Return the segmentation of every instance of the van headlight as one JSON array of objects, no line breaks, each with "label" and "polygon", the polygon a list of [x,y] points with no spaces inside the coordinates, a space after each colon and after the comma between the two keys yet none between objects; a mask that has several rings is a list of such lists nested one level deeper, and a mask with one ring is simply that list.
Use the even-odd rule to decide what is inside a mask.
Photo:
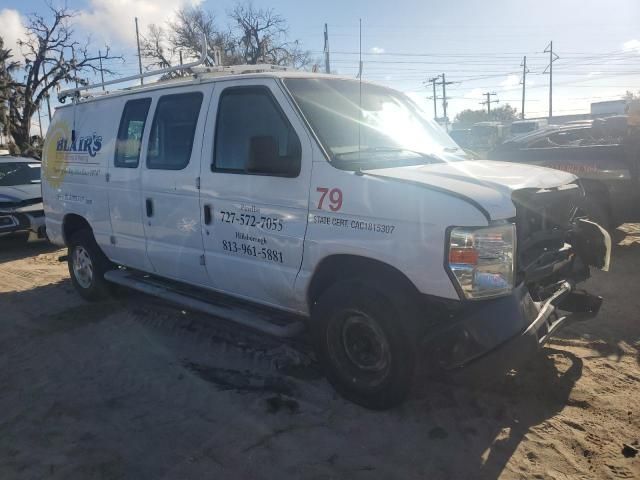
[{"label": "van headlight", "polygon": [[510,293],[513,288],[514,278],[514,261],[516,233],[514,223],[495,226],[478,228],[458,227],[450,229],[447,257],[445,262],[463,294],[468,299],[481,299],[499,296]]}]

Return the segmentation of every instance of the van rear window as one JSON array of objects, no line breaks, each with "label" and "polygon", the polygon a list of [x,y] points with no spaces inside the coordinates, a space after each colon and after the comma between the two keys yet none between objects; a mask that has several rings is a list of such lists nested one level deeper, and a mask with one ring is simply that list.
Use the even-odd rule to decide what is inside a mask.
[{"label": "van rear window", "polygon": [[119,128],[114,163],[115,167],[128,168],[137,168],[139,161],[141,143],[148,112],[151,102],[151,98],[146,98],[127,101],[124,108]]},{"label": "van rear window", "polygon": [[152,169],[181,170],[188,165],[191,155],[197,123],[203,96],[201,92],[194,92],[181,94],[167,95],[160,98],[155,113],[149,140],[147,159],[147,168]]}]

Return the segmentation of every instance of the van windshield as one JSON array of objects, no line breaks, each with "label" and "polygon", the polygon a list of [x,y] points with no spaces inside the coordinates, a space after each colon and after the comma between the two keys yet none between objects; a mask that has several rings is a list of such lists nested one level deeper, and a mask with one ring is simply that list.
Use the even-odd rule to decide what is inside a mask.
[{"label": "van windshield", "polygon": [[425,116],[413,102],[399,92],[383,87],[351,80],[337,79],[304,79],[286,79],[285,84],[326,150],[332,156],[332,161],[350,168],[378,168],[411,164],[437,163],[464,159],[452,153],[465,154],[439,126]]}]

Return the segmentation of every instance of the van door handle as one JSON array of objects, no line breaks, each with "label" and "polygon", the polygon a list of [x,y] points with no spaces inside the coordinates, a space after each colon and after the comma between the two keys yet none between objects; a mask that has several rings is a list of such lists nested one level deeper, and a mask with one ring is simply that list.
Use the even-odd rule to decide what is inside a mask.
[{"label": "van door handle", "polygon": [[153,202],[151,198],[147,198],[146,201],[146,213],[147,217],[152,217],[153,215]]},{"label": "van door handle", "polygon": [[204,221],[205,225],[210,225],[212,220],[212,212],[211,207],[209,204],[205,204],[204,207]]}]

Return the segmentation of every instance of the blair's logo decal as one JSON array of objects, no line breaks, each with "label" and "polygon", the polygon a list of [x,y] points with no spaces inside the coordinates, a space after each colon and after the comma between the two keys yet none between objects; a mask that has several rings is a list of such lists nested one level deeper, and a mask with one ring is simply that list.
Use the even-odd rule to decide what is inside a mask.
[{"label": "blair's logo decal", "polygon": [[85,137],[81,137],[73,141],[67,138],[59,138],[56,143],[56,151],[61,152],[86,153],[91,157],[95,157],[97,153],[102,147],[102,136],[98,136],[95,132],[93,134]]},{"label": "blair's logo decal", "polygon": [[103,137],[94,132],[90,135],[72,137],[72,130],[66,121],[60,121],[50,126],[43,152],[43,176],[54,188],[58,188],[62,183],[68,171],[82,165],[93,168],[99,163],[94,158],[101,150],[103,143]]}]

